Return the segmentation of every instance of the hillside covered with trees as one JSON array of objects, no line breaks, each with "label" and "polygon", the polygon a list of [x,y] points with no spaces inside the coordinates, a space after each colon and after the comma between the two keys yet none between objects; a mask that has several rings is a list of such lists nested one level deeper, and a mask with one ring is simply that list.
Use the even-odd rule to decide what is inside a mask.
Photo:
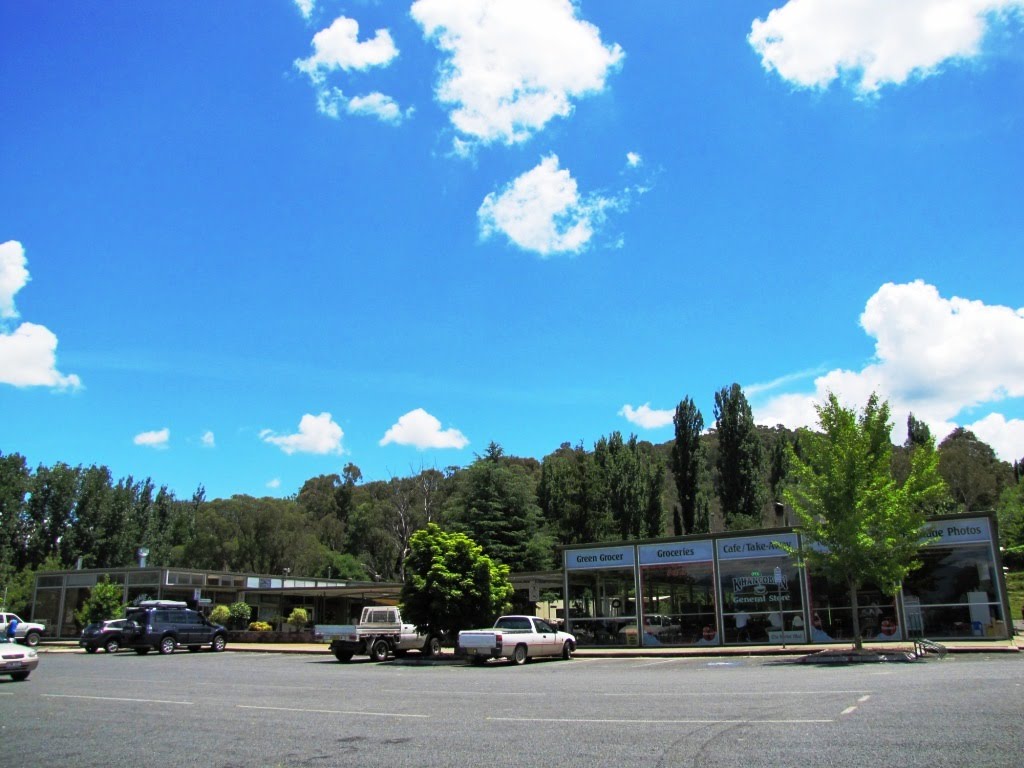
[{"label": "hillside covered with trees", "polygon": [[[428,468],[384,481],[363,482],[359,467],[348,463],[340,473],[309,478],[292,497],[207,499],[201,487],[184,500],[150,479],[114,478],[106,466],[30,466],[19,453],[0,453],[0,587],[13,611],[27,608],[35,571],[44,569],[123,567],[135,563],[137,547],[147,546],[151,565],[261,573],[290,572],[297,575],[401,582],[413,534],[433,522],[447,531],[467,534],[487,555],[519,572],[557,567],[559,545],[678,535],[790,524],[794,522],[783,500],[792,457],[800,456],[806,432],[755,426],[747,401],[737,384],[717,392],[711,430],[704,430],[704,417],[687,396],[675,410],[675,439],[659,446],[614,432],[589,447],[564,443],[542,459],[508,456],[493,442],[467,467]],[[946,494],[930,513],[998,511],[1001,541],[1011,562],[1024,561],[1024,458],[1012,464],[998,460],[992,448],[961,427],[936,446]],[[912,448],[934,443],[927,427],[910,415],[907,443],[892,450],[892,473],[897,480],[907,477]]]}]

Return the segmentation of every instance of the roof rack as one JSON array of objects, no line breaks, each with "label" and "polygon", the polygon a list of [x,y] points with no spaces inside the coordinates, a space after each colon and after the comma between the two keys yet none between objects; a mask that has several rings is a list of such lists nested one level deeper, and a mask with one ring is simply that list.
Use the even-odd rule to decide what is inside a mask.
[{"label": "roof rack", "polygon": [[187,603],[182,601],[166,600],[145,600],[140,602],[135,606],[129,606],[129,608],[135,607],[148,608],[187,608]]}]

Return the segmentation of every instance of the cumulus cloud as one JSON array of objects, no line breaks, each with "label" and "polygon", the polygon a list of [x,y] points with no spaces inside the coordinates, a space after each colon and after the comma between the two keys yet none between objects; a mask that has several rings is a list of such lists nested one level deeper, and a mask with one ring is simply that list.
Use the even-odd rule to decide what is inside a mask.
[{"label": "cumulus cloud", "polygon": [[642,156],[638,153],[630,151],[626,154],[627,165],[631,168],[637,168],[642,164],[643,160]]},{"label": "cumulus cloud", "polygon": [[454,143],[457,152],[468,153],[478,144],[501,143],[511,145],[525,141],[556,117],[565,117],[572,113],[574,101],[605,89],[607,76],[620,65],[625,55],[619,45],[604,45],[597,27],[577,17],[577,9],[570,0],[417,0],[410,9],[413,17],[447,58],[441,69],[436,91],[438,101],[451,108],[450,119],[458,134]]},{"label": "cumulus cloud", "polygon": [[806,0],[790,0],[786,4],[771,11],[764,20],[755,19],[747,40],[760,56],[764,68],[801,87],[823,88],[840,78],[848,81],[862,94],[873,94],[886,84],[902,84],[912,77],[924,77],[937,71],[945,62],[978,56],[987,29],[999,12],[1024,9],[1024,0]]},{"label": "cumulus cloud", "polygon": [[567,169],[560,169],[557,155],[549,155],[541,160],[539,165],[515,179],[500,192],[487,195],[478,211],[481,236],[485,239],[500,231],[514,244],[525,250],[533,251],[543,256],[566,253],[579,253],[587,247],[599,225],[604,221],[606,210],[624,207],[624,199],[595,195],[581,196],[576,181]]},{"label": "cumulus cloud", "polygon": [[675,410],[657,410],[650,408],[650,403],[646,403],[635,409],[629,404],[624,405],[618,414],[631,423],[645,429],[654,429],[661,428],[673,423]]},{"label": "cumulus cloud", "polygon": [[201,437],[201,443],[204,447],[208,447],[212,448],[215,447],[215,434],[211,431],[206,431]]},{"label": "cumulus cloud", "polygon": [[169,427],[159,430],[144,432],[137,435],[132,439],[135,445],[160,449],[168,447],[170,435]]},{"label": "cumulus cloud", "polygon": [[290,455],[296,453],[327,454],[343,454],[342,441],[344,433],[340,426],[333,421],[330,413],[324,412],[316,416],[306,413],[300,420],[298,433],[288,435],[278,435],[266,428],[260,432],[260,438],[265,442],[280,447],[283,452]]},{"label": "cumulus cloud", "polygon": [[429,448],[442,449],[453,448],[462,450],[470,441],[458,430],[453,428],[442,430],[440,421],[422,408],[418,408],[401,416],[393,426],[389,428],[379,443],[382,447],[391,443],[413,446],[421,450]]},{"label": "cumulus cloud", "polygon": [[0,244],[0,319],[11,319],[19,317],[15,305],[14,297],[27,283],[30,279],[23,247],[19,241],[8,241]]},{"label": "cumulus cloud", "polygon": [[15,305],[15,296],[30,280],[24,249],[21,243],[16,241],[8,241],[0,245],[0,384],[8,384],[19,387],[44,386],[59,389],[77,389],[81,387],[81,379],[75,374],[64,375],[56,367],[56,350],[58,342],[56,335],[44,326],[25,321],[11,331],[5,322],[20,317]]},{"label": "cumulus cloud", "polygon": [[315,7],[315,0],[294,0],[296,6],[302,15],[304,19],[309,20]]},{"label": "cumulus cloud", "polygon": [[[875,341],[875,358],[860,370],[832,370],[814,380],[814,393],[778,395],[755,409],[758,423],[773,425],[779,423],[792,427],[817,425],[814,403],[822,403],[831,391],[848,406],[863,407],[872,391],[890,402],[894,421],[894,435],[901,439],[909,411],[926,423],[939,440],[956,426],[962,413],[1024,396],[1024,311],[957,297],[943,298],[935,287],[919,280],[908,284],[885,283],[868,301],[860,319],[861,326]],[[1024,451],[1020,437],[1024,429],[1024,421],[993,413],[972,424],[963,424],[985,438],[1004,459],[1020,458]]]},{"label": "cumulus cloud", "polygon": [[410,115],[411,109],[404,112],[391,97],[378,92],[352,97],[346,96],[342,89],[328,83],[329,76],[336,72],[363,72],[376,67],[387,67],[400,54],[388,29],[377,29],[373,38],[363,41],[358,40],[359,25],[356,20],[342,16],[334,20],[331,26],[315,34],[312,43],[315,52],[307,59],[299,59],[294,62],[296,68],[308,76],[317,92],[318,111],[337,120],[342,114],[371,116],[389,124],[397,124]]}]

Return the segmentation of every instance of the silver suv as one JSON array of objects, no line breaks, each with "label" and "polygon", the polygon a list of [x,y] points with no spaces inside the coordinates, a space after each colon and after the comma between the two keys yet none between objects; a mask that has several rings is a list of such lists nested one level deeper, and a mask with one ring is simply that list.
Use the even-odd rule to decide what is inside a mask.
[{"label": "silver suv", "polygon": [[131,648],[141,655],[155,649],[162,654],[170,654],[178,647],[187,647],[189,651],[198,651],[203,645],[208,645],[211,651],[220,652],[226,647],[227,631],[223,626],[209,622],[203,614],[188,608],[185,602],[162,600],[142,601],[138,606],[128,606],[125,619],[133,623],[133,633],[125,638],[125,647]]}]

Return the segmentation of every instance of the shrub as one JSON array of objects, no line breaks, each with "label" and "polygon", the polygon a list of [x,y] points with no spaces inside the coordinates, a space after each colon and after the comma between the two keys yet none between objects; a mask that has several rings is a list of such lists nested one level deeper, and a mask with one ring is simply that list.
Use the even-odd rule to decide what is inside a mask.
[{"label": "shrub", "polygon": [[211,622],[222,625],[227,625],[231,619],[231,615],[229,607],[227,605],[219,604],[212,609],[209,618]]},{"label": "shrub", "polygon": [[309,620],[307,611],[304,608],[298,607],[291,611],[286,621],[291,626],[296,630],[302,630],[307,624]]},{"label": "shrub", "polygon": [[233,625],[237,627],[245,626],[249,622],[252,612],[251,606],[244,602],[235,602],[228,607],[230,618]]},{"label": "shrub", "polygon": [[268,632],[272,631],[273,627],[269,623],[262,621],[256,621],[250,623],[248,627],[249,631],[260,632]]}]

